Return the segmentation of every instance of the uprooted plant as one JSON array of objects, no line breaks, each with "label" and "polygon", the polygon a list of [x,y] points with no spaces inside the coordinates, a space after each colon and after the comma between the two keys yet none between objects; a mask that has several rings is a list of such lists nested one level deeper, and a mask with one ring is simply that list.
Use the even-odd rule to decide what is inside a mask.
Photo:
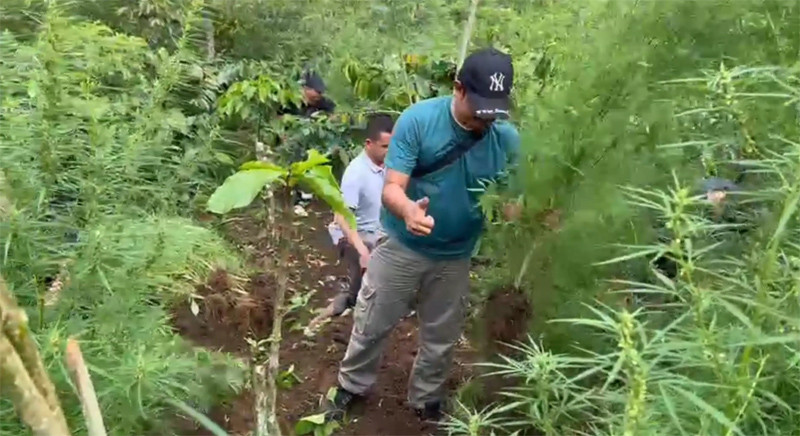
[{"label": "uprooted plant", "polygon": [[280,434],[276,416],[277,382],[279,371],[279,355],[282,332],[282,323],[285,313],[284,302],[288,286],[288,272],[285,267],[289,262],[290,248],[295,232],[292,222],[291,196],[293,188],[300,186],[318,196],[335,212],[344,215],[351,226],[355,227],[355,216],[345,205],[327,159],[313,148],[305,161],[297,162],[286,167],[264,161],[254,161],[243,164],[238,172],[229,177],[213,194],[208,200],[208,210],[217,214],[224,214],[232,210],[249,206],[264,189],[268,190],[267,214],[272,228],[272,245],[276,247],[278,255],[274,267],[277,283],[274,305],[274,314],[267,368],[258,352],[252,358],[252,383],[255,394],[256,434],[260,436]]}]

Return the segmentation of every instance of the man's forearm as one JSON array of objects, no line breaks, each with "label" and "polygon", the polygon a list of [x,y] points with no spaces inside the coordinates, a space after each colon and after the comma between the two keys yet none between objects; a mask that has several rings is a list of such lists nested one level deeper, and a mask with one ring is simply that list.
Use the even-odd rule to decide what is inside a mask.
[{"label": "man's forearm", "polygon": [[335,221],[345,235],[347,239],[354,248],[361,254],[365,254],[369,253],[369,251],[357,231],[358,230],[353,229],[347,224],[347,220],[340,214],[335,214]]},{"label": "man's forearm", "polygon": [[405,219],[406,212],[411,201],[406,194],[404,189],[400,186],[396,184],[387,184],[384,188],[382,196],[383,205],[393,214],[400,219]]}]

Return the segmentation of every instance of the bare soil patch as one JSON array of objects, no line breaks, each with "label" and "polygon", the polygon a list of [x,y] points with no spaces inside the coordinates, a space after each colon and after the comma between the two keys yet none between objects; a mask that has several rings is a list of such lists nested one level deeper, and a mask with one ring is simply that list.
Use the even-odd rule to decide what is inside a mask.
[{"label": "bare soil patch", "polygon": [[[318,412],[319,403],[331,386],[335,385],[339,363],[346,349],[352,326],[352,316],[337,317],[323,324],[315,335],[307,337],[301,329],[316,315],[314,311],[325,307],[341,286],[339,279],[345,275],[344,267],[339,265],[326,227],[331,218],[330,213],[312,204],[307,210],[309,216],[293,218],[296,236],[288,269],[290,273],[290,292],[286,299],[314,291],[307,306],[294,312],[285,320],[280,360],[283,371],[293,365],[295,373],[301,381],[294,386],[279,392],[278,414],[282,425],[288,435],[301,417]],[[173,314],[175,327],[183,336],[200,346],[246,355],[248,350],[244,339],[249,331],[261,339],[270,335],[273,309],[274,278],[267,272],[255,275],[243,286],[244,292],[237,291],[234,280],[223,271],[216,271],[197,292],[204,297],[198,317],[193,314],[188,303],[176,307]],[[420,422],[406,404],[407,382],[418,347],[417,322],[414,317],[403,320],[392,333],[382,361],[376,385],[363,402],[355,407],[349,421],[335,434],[340,435],[429,435],[436,430]],[[268,251],[266,226],[250,218],[234,219],[227,227],[228,236],[259,265],[275,254]],[[251,395],[246,393],[227,404],[216,406],[208,416],[232,435],[246,435],[254,426]],[[447,386],[454,389],[470,377],[470,367],[466,365],[474,360],[474,353],[465,349],[458,349]],[[185,422],[181,434],[186,436],[209,435],[209,431]]]}]

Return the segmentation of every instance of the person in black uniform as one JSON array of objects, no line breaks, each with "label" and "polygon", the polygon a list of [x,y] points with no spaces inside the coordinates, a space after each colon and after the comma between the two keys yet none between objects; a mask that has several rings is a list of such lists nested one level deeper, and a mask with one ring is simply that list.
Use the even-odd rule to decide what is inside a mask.
[{"label": "person in black uniform", "polygon": [[[299,107],[292,103],[278,109],[278,116],[289,115],[305,118],[310,118],[319,112],[329,115],[333,113],[336,107],[335,103],[324,95],[326,86],[319,74],[311,70],[305,70],[301,78],[302,92],[302,101]],[[290,162],[299,161],[305,159],[305,147],[299,147],[290,152]],[[293,191],[293,203],[298,204],[310,199],[310,195],[302,193],[297,187]],[[286,137],[281,137],[280,142],[282,143],[286,141]]]},{"label": "person in black uniform", "polygon": [[[744,234],[753,227],[753,219],[731,199],[729,194],[743,193],[742,188],[734,181],[718,177],[711,177],[701,180],[695,191],[696,194],[704,195],[710,207],[701,213],[710,221],[717,224],[725,224],[731,226],[730,228],[722,228],[713,232],[711,236],[716,240],[725,239],[729,236]],[[653,264],[662,274],[671,279],[676,279],[678,272],[678,263],[667,255],[662,255],[653,260]],[[658,240],[664,244],[669,244],[672,239],[671,233],[662,225],[658,230]]]},{"label": "person in black uniform", "polygon": [[288,114],[307,118],[312,116],[319,111],[328,114],[332,114],[336,107],[335,103],[324,95],[326,86],[322,78],[315,72],[310,70],[306,70],[301,78],[302,90],[302,97],[303,101],[299,107],[293,104],[288,105],[280,109],[278,114],[283,115]]}]

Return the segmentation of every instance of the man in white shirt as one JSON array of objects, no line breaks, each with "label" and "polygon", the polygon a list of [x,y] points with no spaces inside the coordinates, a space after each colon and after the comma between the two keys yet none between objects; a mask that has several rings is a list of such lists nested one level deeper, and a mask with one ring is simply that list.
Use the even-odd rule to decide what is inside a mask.
[{"label": "man in white shirt", "polygon": [[348,267],[348,285],[332,302],[332,316],[337,316],[354,305],[361,285],[361,279],[366,268],[370,253],[383,232],[380,221],[381,205],[381,198],[385,173],[384,162],[390,140],[394,122],[391,116],[386,114],[375,114],[370,117],[367,126],[367,137],[363,151],[347,166],[342,178],[341,189],[345,203],[353,212],[356,217],[357,229],[351,229],[341,215],[335,213],[334,220],[329,227],[330,234],[339,251],[339,256]]}]

